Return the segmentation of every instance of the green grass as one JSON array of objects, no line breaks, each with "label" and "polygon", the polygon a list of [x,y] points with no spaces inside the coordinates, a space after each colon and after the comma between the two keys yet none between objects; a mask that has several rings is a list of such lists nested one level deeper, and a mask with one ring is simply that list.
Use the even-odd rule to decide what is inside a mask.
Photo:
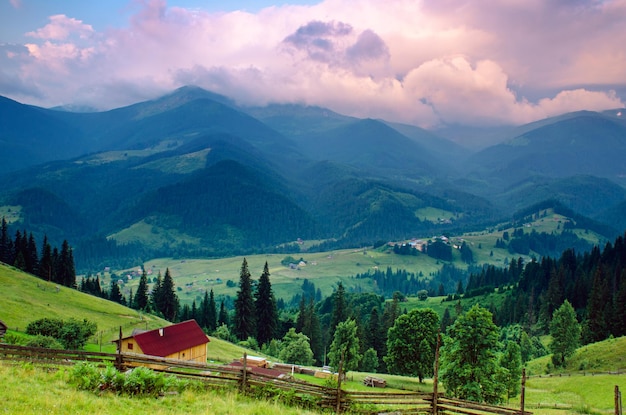
[{"label": "green grass", "polygon": [[180,394],[168,395],[158,398],[132,398],[106,393],[99,395],[85,391],[79,391],[67,383],[68,376],[65,367],[58,371],[50,371],[27,364],[15,365],[0,360],[0,403],[0,413],[13,414],[39,414],[58,415],[90,413],[115,415],[122,414],[139,414],[148,413],[152,415],[205,414],[269,415],[282,414],[288,415],[307,414],[314,414],[315,412],[289,407],[270,401],[262,401],[239,395],[234,391],[186,391]]},{"label": "green grass", "polygon": [[147,329],[159,328],[170,323],[151,315],[146,315],[118,304],[82,293],[76,290],[58,285],[21,272],[11,267],[0,264],[0,286],[2,286],[2,310],[1,318],[11,330],[24,331],[27,325],[32,321],[46,317],[66,320],[70,318],[87,319],[96,323],[98,328],[98,339],[102,331],[103,345],[110,345],[110,341],[118,338],[120,325],[124,335],[130,335],[134,328]]},{"label": "green grass", "polygon": [[0,218],[4,218],[7,223],[10,224],[17,221],[21,220],[21,213],[22,207],[20,206],[2,205],[4,206],[0,206]]},{"label": "green grass", "polygon": [[603,372],[611,372],[620,371],[626,373],[626,335],[619,338],[610,339],[578,348],[574,355],[567,360],[565,369],[555,370],[551,363],[551,355],[544,356],[527,363],[527,371],[528,375],[538,375],[566,373],[577,373],[581,374],[594,372],[598,373]]},{"label": "green grass", "polygon": [[[143,314],[119,304],[85,294],[75,290],[60,286],[50,283],[7,266],[0,264],[0,284],[3,296],[0,311],[0,318],[9,326],[9,332],[19,336],[30,322],[44,317],[66,319],[72,318],[87,319],[96,323],[99,331],[84,348],[89,351],[115,352],[115,345],[111,342],[119,337],[119,327],[123,326],[123,335],[130,335],[133,329],[153,329],[171,324],[155,316]],[[212,337],[207,349],[209,361],[228,363],[243,356],[244,351],[250,355],[260,355],[258,353],[217,338]]]}]

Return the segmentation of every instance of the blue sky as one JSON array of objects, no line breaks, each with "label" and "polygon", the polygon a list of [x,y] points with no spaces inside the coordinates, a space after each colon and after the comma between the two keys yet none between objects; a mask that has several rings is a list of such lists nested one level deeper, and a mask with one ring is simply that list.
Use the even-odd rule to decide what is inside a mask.
[{"label": "blue sky", "polygon": [[[126,0],[105,0],[101,1],[81,0],[0,0],[0,42],[17,42],[24,41],[24,34],[47,23],[49,15],[64,14],[89,23],[97,30],[103,30],[107,28],[123,26],[138,6],[137,2]],[[287,3],[268,0],[243,0],[221,1],[197,0],[170,0],[167,5],[191,9],[199,9],[214,12],[226,12],[238,10],[257,12],[264,8]],[[294,0],[287,2],[291,4],[315,4],[317,1],[305,0]]]},{"label": "blue sky", "polygon": [[85,105],[104,110],[158,97],[184,85],[196,85],[230,97],[242,105],[264,105],[268,103],[296,103],[322,106],[347,115],[387,119],[431,128],[444,124],[487,125],[520,124],[577,110],[604,110],[624,107],[626,98],[626,3],[622,0],[524,0],[402,0],[234,1],[224,2],[189,0],[0,0],[0,94],[23,103],[48,107],[60,105]]}]

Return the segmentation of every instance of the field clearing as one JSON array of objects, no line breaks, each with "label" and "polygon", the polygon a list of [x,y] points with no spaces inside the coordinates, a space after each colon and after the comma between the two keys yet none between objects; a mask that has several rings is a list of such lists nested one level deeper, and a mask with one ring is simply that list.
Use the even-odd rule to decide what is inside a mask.
[{"label": "field clearing", "polygon": [[[415,256],[394,254],[390,247],[384,246],[375,249],[367,248],[335,250],[326,252],[305,252],[293,254],[271,254],[245,255],[253,279],[258,279],[263,269],[264,263],[268,262],[272,287],[276,298],[288,301],[295,295],[301,292],[300,287],[306,278],[321,290],[323,297],[331,295],[340,280],[348,292],[368,292],[376,291],[370,280],[353,278],[357,274],[362,274],[376,270],[403,269],[427,279],[441,268],[444,263],[421,253]],[[200,303],[206,291],[213,289],[217,299],[236,296],[241,266],[244,256],[235,257],[209,259],[191,258],[156,258],[127,270],[114,270],[117,276],[125,277],[130,271],[139,269],[142,264],[149,273],[150,283],[160,271],[162,276],[168,267],[175,282],[179,298],[183,304]],[[510,236],[516,228],[498,229],[494,228],[450,237],[451,244],[459,246],[465,241],[472,250],[475,264],[488,264],[506,268],[510,261],[522,257],[526,263],[538,255],[526,255],[512,254],[505,248],[495,248],[496,241],[507,231]],[[178,241],[193,244],[198,243],[184,235],[176,235],[142,222],[118,233],[115,238],[126,242],[139,241],[161,245],[165,242]],[[550,233],[561,231],[567,218],[548,209],[532,222],[525,223],[521,228],[526,234],[533,231]],[[122,291],[125,296],[137,291],[138,279],[123,278],[125,282]],[[573,230],[581,237],[596,243],[602,242],[596,234],[582,230]],[[462,261],[459,249],[453,249],[453,265],[465,270],[468,265]],[[101,286],[109,287],[111,274],[107,273],[100,273]],[[293,269],[280,263],[288,256],[294,257],[296,263]],[[431,209],[421,213],[438,217],[445,212]],[[304,250],[317,241],[303,241],[300,247]],[[434,235],[418,238],[427,241]],[[395,241],[401,243],[408,241]]]}]

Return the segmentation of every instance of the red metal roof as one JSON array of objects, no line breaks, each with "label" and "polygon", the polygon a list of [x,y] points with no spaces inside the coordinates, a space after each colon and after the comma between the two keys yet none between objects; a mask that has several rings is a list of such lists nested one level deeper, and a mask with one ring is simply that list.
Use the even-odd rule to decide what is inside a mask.
[{"label": "red metal roof", "polygon": [[138,345],[145,355],[164,357],[196,346],[208,343],[210,340],[202,330],[195,320],[190,320],[155,330],[147,331],[133,336]]}]

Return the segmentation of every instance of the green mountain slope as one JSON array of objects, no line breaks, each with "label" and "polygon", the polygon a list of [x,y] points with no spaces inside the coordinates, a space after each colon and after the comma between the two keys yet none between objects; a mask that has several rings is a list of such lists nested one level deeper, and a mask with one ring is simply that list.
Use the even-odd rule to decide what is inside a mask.
[{"label": "green mountain slope", "polygon": [[118,338],[121,325],[125,334],[130,334],[134,328],[144,329],[161,327],[170,323],[151,315],[145,315],[116,303],[79,292],[79,291],[47,282],[0,263],[0,283],[3,295],[0,317],[7,325],[9,329],[23,331],[31,321],[43,318],[78,319],[87,319],[96,323],[98,327],[98,332],[102,332],[103,343]]},{"label": "green mountain slope", "polygon": [[608,178],[618,183],[624,183],[623,177],[626,177],[626,165],[622,162],[626,156],[626,125],[597,113],[584,112],[572,117],[531,130],[507,142],[486,149],[470,157],[470,164],[478,177],[491,177],[498,180],[504,185],[520,181],[530,176],[538,175],[553,177],[564,177],[585,174]]},{"label": "green mountain slope", "polygon": [[2,149],[0,156],[0,173],[12,171],[48,161],[64,159],[77,156],[93,149],[88,138],[84,137],[76,127],[56,117],[57,112],[22,104],[0,96],[0,145]]}]

